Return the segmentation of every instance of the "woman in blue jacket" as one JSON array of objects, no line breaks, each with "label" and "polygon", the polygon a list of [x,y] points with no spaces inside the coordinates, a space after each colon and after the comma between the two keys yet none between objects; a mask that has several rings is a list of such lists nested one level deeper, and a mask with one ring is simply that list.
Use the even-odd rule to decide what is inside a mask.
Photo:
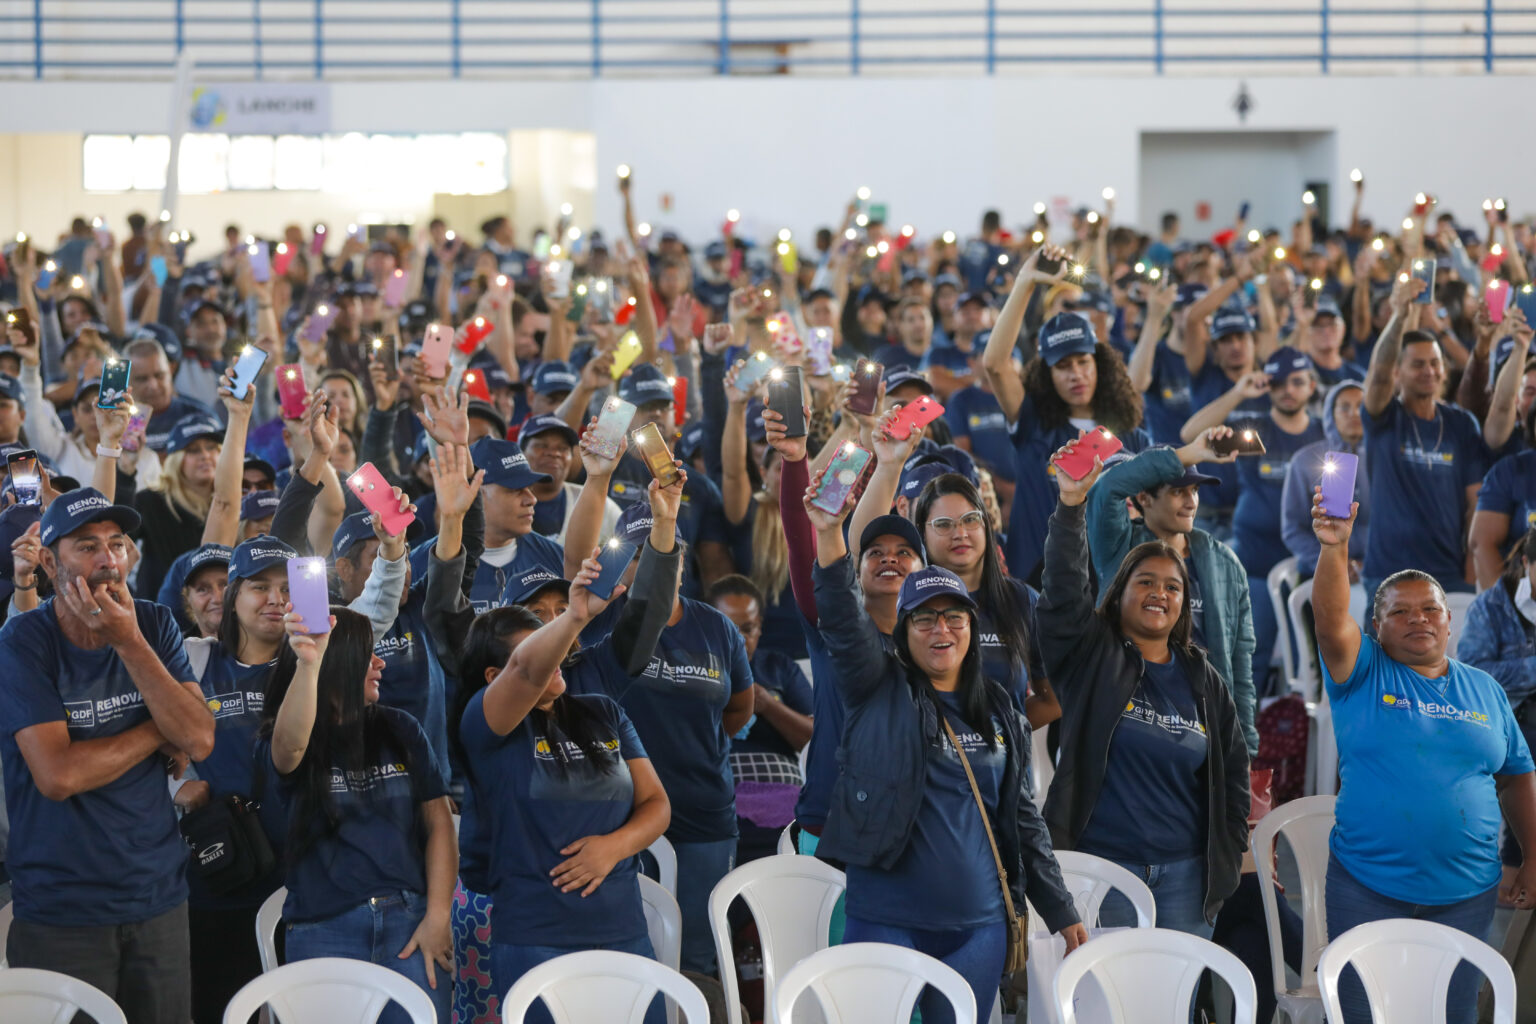
[{"label": "woman in blue jacket", "polygon": [[[977,1017],[984,1020],[995,998],[1006,952],[1005,908],[986,832],[992,827],[1016,908],[1023,908],[1026,895],[1052,931],[1062,932],[1069,952],[1087,938],[1061,877],[1043,821],[1025,793],[1030,731],[1004,685],[984,675],[975,603],[960,577],[938,567],[915,570],[901,584],[893,653],[884,653],[878,632],[860,600],[842,531],[843,515],[831,516],[811,505],[820,476],[804,494],[805,510],[817,532],[816,600],[837,686],[847,708],[841,767],[817,854],[847,867],[847,925],[844,941],[884,941],[935,956],[963,974],[975,994]],[[947,1001],[930,991],[920,1002],[925,1024],[948,1024],[954,1019]],[[983,821],[959,757],[964,756],[974,773],[988,814]],[[957,754],[940,717],[957,738],[962,753]]]}]

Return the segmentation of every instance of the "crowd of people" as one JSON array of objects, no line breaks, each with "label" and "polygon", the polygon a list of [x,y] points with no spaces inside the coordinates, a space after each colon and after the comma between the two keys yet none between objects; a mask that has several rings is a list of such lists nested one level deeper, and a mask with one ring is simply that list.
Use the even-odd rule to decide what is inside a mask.
[{"label": "crowd of people", "polygon": [[[684,971],[718,973],[708,896],[735,864],[773,853],[781,832],[847,873],[832,940],[890,942],[938,956],[966,977],[984,1019],[1000,989],[1014,906],[1075,947],[1087,939],[1053,853],[1075,849],[1120,863],[1148,883],[1161,926],[1213,938],[1247,958],[1271,1008],[1261,892],[1274,866],[1247,852],[1265,702],[1289,691],[1266,579],[1287,558],[1313,583],[1313,628],[1340,752],[1341,785],[1326,896],[1330,934],[1376,918],[1425,917],[1487,939],[1496,899],[1536,908],[1536,784],[1528,742],[1536,728],[1536,306],[1532,228],[1491,198],[1474,224],[1416,196],[1389,231],[1360,216],[1361,179],[1347,226],[1326,225],[1309,199],[1285,230],[1236,223],[1192,241],[1172,213],[1151,237],[1114,221],[1113,202],[1011,229],[992,211],[969,240],[883,223],[858,199],[812,238],[747,238],[736,217],[700,246],[636,222],[626,168],[619,238],[561,222],[520,236],[506,216],[486,221],[475,244],[438,219],[419,232],[289,226],[270,238],[231,225],[217,246],[136,214],[123,241],[82,217],[54,241],[19,235],[0,261],[0,448],[8,461],[0,514],[0,730],[12,905],[8,963],[67,972],[115,997],[133,1022],[220,1021],[230,996],[261,971],[254,916],[283,886],[283,957],[356,957],[404,974],[430,994],[444,1023],[495,1022],[499,997],[529,969],[564,953],[598,947],[652,956],[637,878],[659,837],[675,850]],[[1449,1020],[1473,1021],[1474,978],[1457,975]],[[1054,778],[1034,779],[1031,734],[1046,727]],[[1476,593],[1452,651],[1448,593]],[[1347,1024],[1370,1020],[1360,985],[1349,982]],[[1107,901],[1098,925],[1133,924],[1130,904]],[[1299,964],[1299,922],[1285,910],[1288,960]],[[953,1019],[944,1001],[923,998],[926,1024]],[[1352,486],[1327,486],[1357,458]]]}]

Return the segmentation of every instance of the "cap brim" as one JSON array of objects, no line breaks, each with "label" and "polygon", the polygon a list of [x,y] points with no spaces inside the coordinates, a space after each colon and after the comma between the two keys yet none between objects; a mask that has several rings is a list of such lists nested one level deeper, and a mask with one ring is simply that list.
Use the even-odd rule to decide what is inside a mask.
[{"label": "cap brim", "polygon": [[579,444],[579,437],[576,432],[567,425],[556,425],[552,424],[530,432],[524,430],[519,435],[520,442],[549,433],[556,433],[561,435],[573,446]]},{"label": "cap brim", "polygon": [[116,522],[127,533],[132,534],[137,532],[142,524],[142,519],[139,513],[131,507],[122,505],[112,505],[88,516],[74,527],[71,533],[86,525],[109,520]]},{"label": "cap brim", "polygon": [[514,604],[523,604],[544,590],[558,586],[568,593],[572,582],[565,579],[551,579],[543,581],[520,592],[512,598],[509,603]]}]

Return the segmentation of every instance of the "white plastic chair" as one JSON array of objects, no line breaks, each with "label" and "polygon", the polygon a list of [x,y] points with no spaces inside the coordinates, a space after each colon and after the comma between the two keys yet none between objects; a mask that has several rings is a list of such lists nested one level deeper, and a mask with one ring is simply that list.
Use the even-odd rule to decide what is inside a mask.
[{"label": "white plastic chair", "polygon": [[1465,626],[1469,610],[1476,597],[1476,594],[1460,593],[1451,593],[1446,595],[1446,602],[1450,617],[1449,643],[1447,649],[1449,656],[1455,657],[1460,637]]},{"label": "white plastic chair", "polygon": [[[1277,626],[1277,642],[1282,650],[1282,662],[1286,681],[1296,678],[1296,666],[1291,643],[1292,637],[1287,601],[1289,595],[1298,585],[1297,559],[1293,556],[1279,561],[1268,573],[1266,582]],[[1272,661],[1274,651],[1270,651],[1269,656]],[[1261,681],[1255,680],[1256,686]]]},{"label": "white plastic chair", "polygon": [[374,1024],[382,1011],[392,1000],[405,1010],[413,1024],[436,1024],[437,1016],[431,997],[406,977],[375,964],[353,959],[327,957],[308,959],[282,965],[263,973],[243,987],[230,1001],[225,1010],[224,1024],[243,1024],[264,1006],[270,1006],[274,1018],[285,1024]]},{"label": "white plastic chair", "polygon": [[8,967],[7,955],[8,935],[14,916],[14,902],[7,902],[0,910],[0,968]]},{"label": "white plastic chair", "polygon": [[[1097,927],[1102,903],[1111,891],[1118,891],[1131,902],[1137,913],[1137,928],[1154,928],[1156,921],[1155,899],[1148,886],[1132,873],[1114,862],[1086,853],[1059,850],[1055,853],[1067,890],[1071,895],[1081,921],[1090,929]],[[1031,913],[1031,922],[1037,934],[1046,932],[1043,920],[1038,913]]]},{"label": "white plastic chair", "polygon": [[799,853],[796,839],[796,823],[792,820],[781,832],[777,842],[776,852],[780,855],[794,855]]},{"label": "white plastic chair", "polygon": [[734,898],[743,898],[756,923],[762,957],[764,1007],[770,1006],[776,982],[791,967],[827,945],[833,911],[846,885],[843,873],[814,857],[791,854],[762,858],[736,868],[717,883],[710,896],[709,912],[721,973],[729,1024],[742,1024],[737,978],[730,966],[735,963],[728,912]]},{"label": "white plastic chair", "polygon": [[1053,999],[1060,1024],[1078,1024],[1073,997],[1084,977],[1092,973],[1112,1014],[1108,1021],[1087,1021],[1083,1024],[1185,1024],[1189,1018],[1192,999],[1203,970],[1210,970],[1224,980],[1233,992],[1235,1024],[1256,1024],[1256,987],[1251,974],[1236,956],[1209,941],[1182,932],[1153,928],[1135,928],[1096,936],[1066,957],[1057,971],[1053,987]]},{"label": "white plastic chair", "polygon": [[1444,1024],[1447,993],[1453,971],[1465,959],[1489,980],[1494,999],[1492,1024],[1513,1024],[1517,986],[1511,967],[1498,950],[1458,930],[1433,922],[1408,919],[1388,919],[1366,923],[1346,931],[1326,947],[1318,962],[1318,978],[1329,1021],[1343,1020],[1338,993],[1339,978],[1346,965],[1354,967],[1362,982],[1375,1020],[1399,1024]]},{"label": "white plastic chair", "polygon": [[1316,647],[1306,626],[1305,610],[1311,601],[1313,581],[1309,579],[1296,585],[1291,591],[1286,602],[1286,621],[1297,648],[1297,661],[1286,670],[1291,689],[1297,691],[1308,701],[1317,701],[1321,691],[1321,678],[1318,668]]},{"label": "white plastic chair", "polygon": [[281,886],[266,899],[258,910],[255,921],[256,938],[263,972],[268,972],[279,966],[276,948],[276,933],[281,924],[282,910],[287,894],[286,888]]},{"label": "white plastic chair", "polygon": [[681,974],[653,960],[622,952],[596,950],[571,953],[546,962],[525,973],[511,988],[501,1002],[503,1024],[521,1024],[535,999],[542,999],[556,1024],[641,1024],[653,997],[659,992],[676,1001],[687,1024],[709,1024],[708,1004],[702,992]]},{"label": "white plastic chair", "polygon": [[676,852],[664,835],[659,837],[648,847],[648,851],[655,860],[659,876],[657,880],[675,899],[677,892],[677,878],[678,870]]},{"label": "white plastic chair", "polygon": [[66,975],[47,970],[28,968],[8,968],[0,972],[0,1019],[9,1024],[69,1024],[77,1012],[83,1012],[99,1024],[126,1024],[125,1014],[108,995],[90,984]]},{"label": "white plastic chair", "polygon": [[808,988],[815,994],[828,1024],[905,1024],[911,1019],[912,1009],[925,986],[932,986],[946,997],[953,1008],[956,1024],[976,1024],[975,996],[964,978],[941,961],[909,949],[880,943],[851,943],[823,949],[801,960],[784,975],[770,999],[765,988],[765,1006],[770,1006],[773,1024],[792,1024],[795,1004]]},{"label": "white plastic chair", "polygon": [[[640,873],[638,880],[649,937],[658,961],[673,970],[680,970],[681,916],[677,902],[667,890],[658,882]],[[676,1024],[677,1013],[675,1004],[669,1000],[667,1006],[669,1024]]]},{"label": "white plastic chair", "polygon": [[[1334,796],[1312,796],[1293,800],[1270,811],[1255,827],[1250,847],[1261,874],[1260,887],[1270,948],[1273,983],[1277,1001],[1276,1022],[1289,1020],[1293,1024],[1323,1024],[1323,1004],[1315,979],[1318,958],[1328,943],[1326,920],[1325,886],[1329,853],[1329,838],[1334,822]],[[1268,870],[1277,837],[1284,836],[1290,846],[1300,875],[1302,902],[1302,956],[1299,987],[1288,987],[1279,923],[1278,897],[1273,884],[1267,884]]]}]

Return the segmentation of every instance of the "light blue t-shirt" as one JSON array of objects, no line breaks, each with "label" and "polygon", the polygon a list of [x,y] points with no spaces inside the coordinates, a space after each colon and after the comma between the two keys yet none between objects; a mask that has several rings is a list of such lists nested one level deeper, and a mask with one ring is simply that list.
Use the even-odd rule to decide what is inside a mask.
[{"label": "light blue t-shirt", "polygon": [[1528,773],[1536,768],[1501,687],[1488,673],[1452,659],[1447,675],[1432,680],[1389,658],[1377,641],[1364,636],[1352,675],[1341,685],[1323,668],[1339,751],[1341,783],[1330,847],[1345,869],[1362,884],[1386,897],[1419,904],[1446,905],[1481,894],[1499,882],[1501,869],[1498,845],[1501,817],[1494,776]]}]

